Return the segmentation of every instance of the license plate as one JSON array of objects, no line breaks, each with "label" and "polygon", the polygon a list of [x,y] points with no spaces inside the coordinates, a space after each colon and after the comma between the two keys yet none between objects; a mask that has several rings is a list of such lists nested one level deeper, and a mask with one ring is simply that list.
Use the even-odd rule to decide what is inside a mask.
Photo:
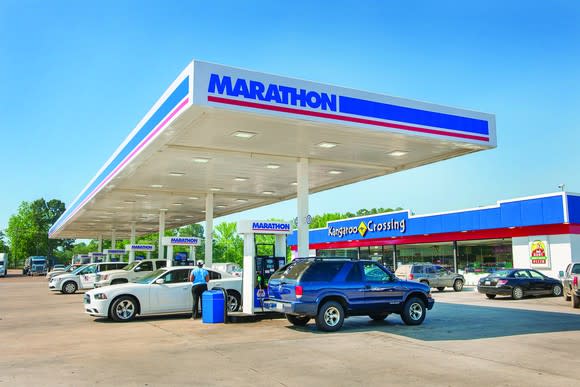
[{"label": "license plate", "polygon": [[491,282],[489,281],[485,281],[485,285],[491,285]]}]

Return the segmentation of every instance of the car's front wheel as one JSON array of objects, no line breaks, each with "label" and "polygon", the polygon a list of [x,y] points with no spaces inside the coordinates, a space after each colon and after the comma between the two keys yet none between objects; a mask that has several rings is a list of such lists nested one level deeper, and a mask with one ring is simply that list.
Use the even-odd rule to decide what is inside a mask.
[{"label": "car's front wheel", "polygon": [[75,293],[78,287],[76,283],[77,282],[71,281],[67,281],[69,282],[65,282],[62,286],[62,293],[67,294],[71,294]]},{"label": "car's front wheel", "polygon": [[401,317],[403,321],[406,325],[420,325],[424,320],[426,316],[426,309],[425,304],[420,298],[416,297],[412,297],[405,302],[402,310]]},{"label": "car's front wheel", "polygon": [[133,297],[129,296],[122,296],[115,300],[111,306],[110,311],[110,316],[114,321],[119,322],[126,322],[130,321],[134,319],[137,313],[137,305],[136,301]]},{"label": "car's front wheel", "polygon": [[377,321],[382,321],[386,319],[388,317],[389,313],[377,313],[375,314],[369,314],[369,316],[372,320]]},{"label": "car's front wheel", "polygon": [[321,330],[331,332],[339,330],[342,326],[344,322],[344,310],[342,306],[339,302],[335,301],[328,301],[320,308],[318,313],[315,319],[317,327]]},{"label": "car's front wheel", "polygon": [[287,314],[286,317],[287,319],[292,325],[297,326],[305,326],[309,322],[311,318],[308,316],[299,316]]},{"label": "car's front wheel", "polygon": [[453,287],[454,291],[458,292],[462,290],[464,285],[464,282],[460,279],[456,279],[454,282]]},{"label": "car's front wheel", "polygon": [[560,285],[554,285],[552,289],[552,296],[557,297],[562,296],[563,290],[562,286]]}]

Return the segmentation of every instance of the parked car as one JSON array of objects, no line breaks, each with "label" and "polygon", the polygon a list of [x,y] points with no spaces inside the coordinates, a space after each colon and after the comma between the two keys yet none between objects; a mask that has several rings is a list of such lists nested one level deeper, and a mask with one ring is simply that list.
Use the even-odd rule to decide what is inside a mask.
[{"label": "parked car", "polygon": [[382,321],[391,313],[399,314],[406,325],[420,325],[424,320],[428,310],[433,307],[434,301],[427,285],[416,282],[401,280],[376,261],[364,260],[359,261],[344,259],[334,259],[316,257],[295,260],[278,270],[270,277],[268,285],[268,298],[264,302],[264,309],[285,313],[289,322],[297,326],[305,326],[313,317],[319,330],[334,331],[341,329],[345,318],[352,316],[368,315],[373,320]]},{"label": "parked car", "polygon": [[104,271],[97,274],[94,286],[96,288],[105,286],[131,282],[133,282],[153,272],[166,266],[166,260],[143,260],[139,261],[135,261],[127,265],[121,269]]},{"label": "parked car", "polygon": [[80,265],[70,265],[66,266],[62,265],[60,265],[64,267],[60,268],[57,268],[55,264],[55,266],[52,270],[47,273],[46,276],[49,281],[54,277],[57,275],[63,274],[69,272],[71,272],[79,266]]},{"label": "parked car", "polygon": [[[106,317],[118,322],[125,322],[133,320],[137,316],[179,313],[191,313],[193,302],[191,291],[192,285],[188,278],[193,267],[179,267],[163,268],[149,274],[133,283],[127,283],[98,288],[86,292],[84,296],[84,304],[85,312],[91,316]],[[228,297],[228,311],[237,311],[241,305],[242,285],[242,279],[223,272],[207,268],[210,278],[208,289],[219,287],[226,289]]]},{"label": "parked car", "polygon": [[455,273],[441,266],[428,263],[414,263],[399,266],[395,273],[397,277],[407,280],[420,282],[437,289],[442,292],[446,287],[451,287],[456,291],[461,291],[465,282],[465,279],[463,275]]},{"label": "parked car", "polygon": [[579,284],[580,276],[580,263],[571,263],[566,268],[565,272],[561,272],[561,275],[563,287],[563,291],[566,301],[572,300],[572,308],[580,308],[580,288]]},{"label": "parked car", "polygon": [[563,292],[563,287],[559,280],[548,277],[537,271],[532,269],[519,269],[500,270],[480,279],[478,285],[478,292],[484,294],[489,298],[492,299],[499,295],[511,296],[513,299],[518,300],[526,296],[531,295],[537,296],[542,295],[562,296]]},{"label": "parked car", "polygon": [[76,269],[69,273],[63,273],[52,278],[49,282],[49,289],[55,291],[59,291],[64,294],[72,294],[81,289],[92,289],[94,285],[96,274],[100,272],[124,267],[128,264],[121,262],[103,262],[101,263],[95,263],[84,265]]}]

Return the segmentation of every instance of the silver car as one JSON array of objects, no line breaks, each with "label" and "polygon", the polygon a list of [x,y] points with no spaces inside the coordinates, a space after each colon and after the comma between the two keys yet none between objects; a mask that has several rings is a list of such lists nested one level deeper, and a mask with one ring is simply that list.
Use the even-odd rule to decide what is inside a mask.
[{"label": "silver car", "polygon": [[396,276],[402,279],[415,281],[424,283],[432,288],[436,288],[440,291],[443,291],[447,287],[451,287],[457,292],[462,290],[465,282],[463,275],[455,273],[441,266],[427,263],[416,263],[414,264],[408,264],[399,266],[395,272]]}]

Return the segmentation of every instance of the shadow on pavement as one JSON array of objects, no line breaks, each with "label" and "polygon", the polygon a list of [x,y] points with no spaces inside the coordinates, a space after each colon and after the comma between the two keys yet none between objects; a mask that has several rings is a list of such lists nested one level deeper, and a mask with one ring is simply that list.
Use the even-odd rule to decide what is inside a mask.
[{"label": "shadow on pavement", "polygon": [[[366,317],[354,317],[346,319],[342,329],[336,333],[367,332],[371,331],[389,333],[419,340],[430,341],[468,340],[529,334],[574,331],[580,331],[580,315],[563,313],[514,309],[503,307],[474,306],[462,304],[455,304],[439,302],[428,314],[423,324],[418,326],[407,326],[402,323],[399,315],[394,314],[389,316],[385,321],[375,322]],[[313,319],[303,328],[289,326],[290,329],[317,334],[329,334],[317,330]]]}]

